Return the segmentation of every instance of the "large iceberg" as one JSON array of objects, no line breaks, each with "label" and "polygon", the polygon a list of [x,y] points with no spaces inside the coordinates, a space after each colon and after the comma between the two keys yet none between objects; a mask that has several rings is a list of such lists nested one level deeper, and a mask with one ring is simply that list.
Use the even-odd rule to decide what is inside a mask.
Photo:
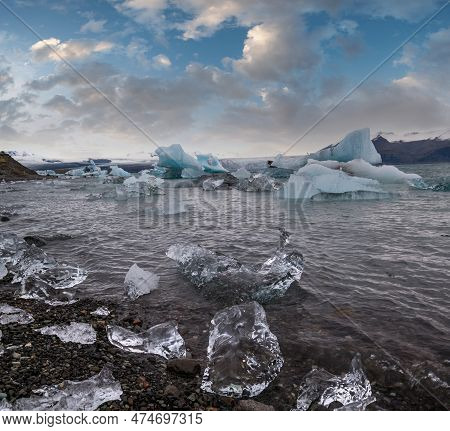
[{"label": "large iceberg", "polygon": [[187,168],[202,171],[202,164],[193,157],[184,152],[183,148],[178,144],[174,144],[167,147],[161,147],[157,148],[155,152],[159,158],[158,166],[161,167],[180,170]]},{"label": "large iceberg", "polygon": [[297,402],[296,410],[304,411],[310,409],[315,402],[320,406],[330,409],[339,410],[365,410],[366,406],[375,401],[375,397],[372,396],[372,391],[370,383],[364,372],[359,353],[352,359],[350,371],[342,377],[334,375],[323,369],[314,369],[305,376],[300,385],[299,394]]},{"label": "large iceberg", "polygon": [[80,344],[94,344],[96,341],[96,333],[92,325],[86,323],[72,322],[67,325],[62,325],[46,326],[35,330],[43,335],[54,335],[58,337],[61,341],[66,343],[70,342]]},{"label": "large iceberg", "polygon": [[152,327],[140,333],[136,333],[128,329],[113,325],[107,326],[107,337],[111,344],[125,351],[136,353],[153,354],[161,356],[167,359],[181,358],[186,356],[186,350],[184,341],[178,331],[177,323],[172,322],[166,322]]},{"label": "large iceberg", "polygon": [[157,289],[159,281],[159,276],[151,272],[146,271],[140,268],[137,264],[133,264],[126,275],[124,283],[126,295],[132,300],[134,300],[141,296],[148,294],[152,291]]},{"label": "large iceberg", "polygon": [[299,169],[296,173],[291,175],[288,181],[279,192],[279,197],[287,199],[310,199],[314,200],[335,199],[365,199],[382,198],[390,195],[382,190],[378,181],[370,179],[351,176],[342,171],[329,168],[320,164],[311,163]]},{"label": "large iceberg", "polygon": [[218,299],[225,303],[237,303],[252,300],[256,300],[263,303],[284,295],[288,289],[295,281],[299,281],[303,272],[304,265],[303,256],[298,251],[287,252],[286,247],[289,242],[289,233],[281,229],[280,245],[273,256],[268,259],[259,267],[244,265],[234,258],[211,251],[199,245],[187,245],[177,244],[170,247],[167,253],[168,257],[177,262],[183,274],[207,296]]},{"label": "large iceberg", "polygon": [[198,161],[201,165],[203,170],[208,173],[227,173],[228,171],[224,168],[220,162],[213,154],[209,153],[210,154],[197,154],[197,157],[196,155]]},{"label": "large iceberg", "polygon": [[272,165],[281,168],[291,169],[295,170],[305,165],[309,159],[313,159],[322,161],[331,160],[342,162],[348,162],[355,159],[361,159],[371,164],[382,164],[381,156],[377,151],[373,143],[370,139],[370,128],[365,128],[350,132],[341,141],[306,156],[288,156],[278,155],[274,160]]},{"label": "large iceberg", "polygon": [[277,337],[270,331],[263,307],[255,301],[244,304],[232,306],[216,313],[211,323],[208,350],[208,364],[205,370],[201,387],[204,391],[237,398],[257,396],[273,381],[280,371],[284,363]]},{"label": "large iceberg", "polygon": [[39,390],[35,390],[33,395],[28,398],[20,398],[12,404],[6,403],[2,406],[0,404],[0,409],[8,409],[18,411],[93,411],[106,402],[120,400],[123,393],[120,383],[114,379],[111,371],[105,367],[100,373],[84,381],[73,381],[67,380],[56,386],[45,386]]}]

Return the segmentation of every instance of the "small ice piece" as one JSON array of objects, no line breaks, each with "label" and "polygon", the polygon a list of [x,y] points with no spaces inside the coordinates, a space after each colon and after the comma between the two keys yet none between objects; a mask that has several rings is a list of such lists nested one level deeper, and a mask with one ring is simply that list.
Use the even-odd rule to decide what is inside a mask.
[{"label": "small ice piece", "polygon": [[34,320],[33,316],[29,313],[19,308],[14,307],[7,304],[0,304],[0,325],[6,325],[16,323],[22,325],[29,324],[33,322]]},{"label": "small ice piece", "polygon": [[60,340],[66,343],[71,342],[81,344],[94,344],[96,341],[96,333],[92,325],[86,323],[72,322],[68,325],[60,325],[48,326],[35,330],[43,335],[53,335],[57,336]]},{"label": "small ice piece", "polygon": [[126,295],[132,300],[134,300],[141,296],[148,294],[152,291],[157,289],[158,287],[160,277],[156,274],[144,270],[140,268],[137,264],[133,264],[126,275],[125,280],[125,285]]},{"label": "small ice piece", "polygon": [[307,411],[315,401],[321,406],[328,408],[332,403],[336,402],[340,404],[333,410],[365,410],[365,407],[376,400],[372,395],[371,385],[364,372],[359,353],[353,359],[351,363],[351,370],[342,377],[334,375],[323,369],[314,369],[305,376],[301,383],[296,409],[294,410]]},{"label": "small ice piece", "polygon": [[186,350],[184,341],[178,331],[178,325],[174,322],[170,321],[168,322],[156,325],[140,333],[136,333],[128,329],[113,325],[107,326],[107,336],[111,344],[125,351],[134,353],[153,354],[158,355],[167,359],[181,358],[186,356]]},{"label": "small ice piece", "polygon": [[157,148],[155,152],[159,156],[158,167],[170,168],[179,170],[188,169],[193,169],[199,171],[203,171],[202,166],[195,158],[187,154],[179,144],[174,144],[167,147],[161,147]]},{"label": "small ice piece", "polygon": [[345,199],[370,198],[382,198],[390,195],[382,190],[378,181],[370,179],[351,176],[339,170],[334,170],[319,164],[308,164],[298,170],[295,174],[291,175],[288,181],[279,192],[280,197],[286,199],[307,199],[318,200],[330,198]]},{"label": "small ice piece", "polygon": [[237,188],[240,190],[248,192],[269,192],[278,190],[280,186],[273,178],[267,175],[260,173],[256,174],[252,174],[250,178],[244,179],[240,179]]},{"label": "small ice piece", "polygon": [[113,176],[114,177],[126,178],[131,177],[131,174],[123,169],[119,167],[116,165],[111,165],[109,169],[109,175]]},{"label": "small ice piece", "polygon": [[255,301],[244,304],[232,306],[216,313],[211,323],[208,350],[208,363],[204,373],[201,387],[204,391],[234,398],[258,396],[274,379],[280,371],[284,363],[277,337],[270,331],[263,307]]},{"label": "small ice piece", "polygon": [[11,411],[13,410],[13,406],[5,399],[1,399],[3,400],[0,400],[0,411]]},{"label": "small ice piece", "polygon": [[224,182],[224,180],[223,179],[219,179],[215,180],[212,178],[208,178],[202,183],[203,190],[208,191],[213,191],[218,189]]},{"label": "small ice piece", "polygon": [[108,316],[110,313],[109,309],[105,306],[100,306],[102,307],[98,307],[97,309],[90,313],[91,315],[98,316]]},{"label": "small ice piece", "polygon": [[8,274],[8,270],[6,266],[3,261],[0,260],[0,280],[2,280]]},{"label": "small ice piece", "polygon": [[213,154],[209,153],[210,154],[197,154],[196,156],[198,161],[201,165],[204,171],[208,173],[227,173],[228,171],[224,168],[220,162]]},{"label": "small ice piece", "polygon": [[53,170],[36,170],[36,173],[41,176],[57,176],[56,172]]},{"label": "small ice piece", "polygon": [[110,369],[104,367],[100,373],[84,381],[73,381],[67,380],[56,386],[47,386],[35,391],[35,394],[27,398],[19,398],[12,406],[12,410],[19,411],[38,411],[42,410],[49,411],[93,411],[103,404],[110,401],[119,400],[123,393],[120,383],[114,378]]},{"label": "small ice piece", "polygon": [[146,172],[142,172],[139,177],[132,176],[126,179],[123,184],[128,194],[132,196],[145,195],[157,195],[164,194],[162,187],[164,180],[151,175]]},{"label": "small ice piece", "polygon": [[[3,334],[1,330],[0,331],[0,355],[1,357],[4,353],[4,348],[2,344],[1,343],[2,338]],[[0,409],[1,411],[1,406]]]},{"label": "small ice piece", "polygon": [[205,296],[218,299],[225,303],[230,304],[253,300],[264,303],[269,302],[275,298],[283,296],[294,282],[300,281],[304,266],[303,256],[297,251],[286,252],[286,247],[289,241],[289,233],[282,229],[280,244],[273,256],[268,259],[260,266],[244,265],[232,257],[216,253],[198,245],[188,245],[176,244],[171,246],[166,255],[176,262],[185,276],[200,289]]},{"label": "small ice piece", "polygon": [[251,177],[251,173],[243,167],[241,167],[236,171],[231,174],[233,176],[236,178],[241,180],[250,178]]}]

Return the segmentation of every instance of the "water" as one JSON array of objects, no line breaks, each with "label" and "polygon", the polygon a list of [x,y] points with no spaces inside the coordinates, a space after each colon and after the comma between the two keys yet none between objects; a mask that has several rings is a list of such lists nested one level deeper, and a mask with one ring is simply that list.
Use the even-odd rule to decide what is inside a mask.
[{"label": "water", "polygon": [[[349,202],[318,202],[292,206],[273,198],[270,193],[244,193],[237,190],[206,192],[199,188],[170,189],[166,196],[120,202],[109,199],[87,200],[86,196],[112,186],[99,186],[94,178],[65,181],[0,184],[0,208],[19,213],[0,228],[22,235],[33,233],[51,235],[57,232],[72,234],[72,239],[47,242],[46,252],[61,261],[88,269],[88,277],[78,290],[78,295],[112,299],[119,303],[124,313],[137,313],[147,327],[172,319],[178,322],[180,331],[193,355],[202,359],[206,357],[209,324],[212,316],[224,306],[213,298],[206,298],[182,276],[176,264],[164,255],[172,243],[195,243],[232,256],[244,263],[260,264],[273,254],[279,239],[278,227],[283,226],[292,233],[291,247],[305,256],[305,270],[300,285],[293,285],[285,296],[265,306],[270,329],[278,337],[285,361],[281,374],[259,398],[280,408],[294,408],[298,384],[314,364],[337,374],[345,372],[354,353],[360,352],[378,399],[373,408],[448,408],[448,397],[450,346],[450,272],[448,260],[450,253],[450,193],[396,188],[393,199]],[[125,274],[133,263],[160,276],[159,289],[129,305],[123,298]],[[420,173],[429,184],[449,183],[450,164],[401,166],[402,171]],[[421,381],[411,388],[415,380]]]}]

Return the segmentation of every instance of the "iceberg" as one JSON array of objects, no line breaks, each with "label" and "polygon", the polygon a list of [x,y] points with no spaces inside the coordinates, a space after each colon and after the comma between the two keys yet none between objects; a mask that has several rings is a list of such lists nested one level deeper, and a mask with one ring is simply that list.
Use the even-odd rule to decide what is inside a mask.
[{"label": "iceberg", "polygon": [[220,162],[215,156],[210,153],[208,154],[197,154],[196,156],[198,161],[202,167],[203,171],[209,173],[227,173],[228,171],[224,168]]},{"label": "iceberg", "polygon": [[207,178],[202,184],[202,186],[203,190],[208,191],[212,191],[216,190],[225,183],[223,179],[219,179],[215,180],[212,178]]},{"label": "iceberg", "polygon": [[123,393],[120,383],[115,380],[110,369],[104,367],[100,373],[84,381],[73,381],[67,380],[56,386],[45,386],[39,390],[35,390],[33,395],[28,398],[21,398],[15,401],[12,405],[8,403],[0,408],[8,407],[12,410],[17,411],[91,411],[95,410],[103,404],[110,401],[119,400]]},{"label": "iceberg", "polygon": [[58,176],[54,170],[36,170],[36,172],[38,175],[46,177],[47,176]]},{"label": "iceberg", "polygon": [[123,169],[119,167],[116,165],[111,165],[109,168],[109,172],[108,174],[113,177],[126,178],[131,177],[131,174]]},{"label": "iceberg", "polygon": [[280,186],[273,178],[267,175],[260,173],[253,174],[248,178],[240,179],[237,185],[237,188],[242,191],[251,192],[270,192],[278,190]]},{"label": "iceberg", "polygon": [[164,180],[156,177],[147,173],[141,173],[139,177],[132,176],[126,179],[123,183],[126,191],[130,196],[147,195],[147,196],[164,194],[162,187]]},{"label": "iceberg", "polygon": [[[95,162],[92,160],[90,160],[90,164],[87,166],[81,168],[77,168],[67,171],[65,175],[67,176],[76,177],[86,177],[99,176],[103,173],[102,172],[100,168],[96,166]],[[55,175],[57,174],[53,171],[43,171],[47,173],[46,175]],[[48,173],[49,172],[53,172],[54,173]]]},{"label": "iceberg", "polygon": [[70,342],[80,344],[94,344],[96,341],[96,333],[92,325],[85,323],[72,322],[68,325],[60,325],[48,326],[37,329],[35,331],[40,333],[43,335],[53,335],[57,336],[60,340],[66,343]]},{"label": "iceberg", "polygon": [[[360,355],[358,354],[352,359],[350,371],[342,377],[334,375],[323,369],[314,369],[305,376],[301,383],[296,408],[293,410],[306,411],[315,403],[326,408],[332,408],[335,410],[365,410],[366,406],[372,403],[376,400],[372,395],[372,391],[370,383],[363,370]],[[338,402],[338,406],[331,405]]]},{"label": "iceberg", "polygon": [[204,373],[201,387],[204,391],[224,396],[237,398],[257,396],[273,381],[280,371],[284,363],[277,337],[270,331],[263,307],[255,301],[246,304],[236,305],[217,312],[211,322],[207,355],[209,359]]},{"label": "iceberg", "polygon": [[167,253],[168,257],[178,263],[182,272],[192,283],[198,287],[205,296],[215,298],[227,303],[236,303],[254,300],[265,303],[284,295],[292,284],[296,281],[300,281],[304,266],[303,256],[296,251],[286,252],[286,247],[289,242],[289,233],[281,229],[280,245],[273,256],[268,259],[259,267],[244,265],[234,258],[211,251],[199,245],[187,245],[177,244],[170,247]]},{"label": "iceberg", "polygon": [[203,170],[190,168],[183,168],[181,172],[181,178],[186,179],[195,179],[200,177],[204,175],[204,174]]},{"label": "iceberg", "polygon": [[383,198],[390,195],[382,190],[378,181],[370,179],[351,176],[342,171],[329,168],[319,164],[311,163],[300,169],[294,174],[290,176],[288,181],[279,192],[279,197],[286,199],[309,199],[313,200],[336,199],[366,199]]},{"label": "iceberg", "polygon": [[134,300],[141,296],[148,294],[152,291],[157,289],[160,277],[152,272],[148,272],[140,268],[137,264],[133,264],[126,275],[124,285],[125,283],[125,287],[126,295],[132,300]]},{"label": "iceberg", "polygon": [[110,343],[115,346],[127,352],[149,354],[155,354],[167,359],[181,358],[186,356],[186,350],[184,341],[179,333],[177,324],[173,322],[166,322],[152,327],[147,330],[140,333],[136,333],[128,329],[113,325],[107,326],[107,336]]},{"label": "iceberg", "polygon": [[108,316],[110,313],[109,309],[107,307],[103,306],[99,307],[97,309],[90,313],[91,315],[98,316]]},{"label": "iceberg", "polygon": [[231,175],[240,180],[248,179],[251,177],[251,173],[243,167],[241,167],[236,171],[231,174]]},{"label": "iceberg", "polygon": [[203,171],[202,166],[195,158],[191,156],[184,152],[183,148],[178,144],[174,144],[167,147],[161,147],[157,148],[155,152],[159,156],[158,166],[171,169],[175,169],[180,171],[184,169],[193,169],[199,171]]},{"label": "iceberg", "polygon": [[34,322],[33,316],[29,313],[19,308],[14,307],[7,304],[0,304],[0,325],[16,324],[25,325]]}]

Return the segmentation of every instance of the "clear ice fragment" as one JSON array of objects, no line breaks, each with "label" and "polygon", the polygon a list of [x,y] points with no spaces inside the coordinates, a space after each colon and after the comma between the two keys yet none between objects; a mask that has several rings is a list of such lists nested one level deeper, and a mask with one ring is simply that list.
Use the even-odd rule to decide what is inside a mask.
[{"label": "clear ice fragment", "polygon": [[137,264],[133,264],[126,275],[125,280],[125,285],[126,295],[132,300],[134,300],[141,296],[148,294],[152,291],[157,289],[158,287],[160,277],[154,273],[146,271],[140,268]]},{"label": "clear ice fragment", "polygon": [[108,316],[110,313],[109,309],[107,307],[103,306],[99,307],[97,309],[90,313],[91,315],[98,316]]},{"label": "clear ice fragment", "polygon": [[234,398],[249,397],[257,396],[271,383],[281,370],[284,362],[277,338],[270,330],[266,319],[266,315],[262,306],[256,302],[251,302],[246,304],[236,305],[217,312],[211,323],[208,350],[208,364],[203,376],[202,387],[204,391]]},{"label": "clear ice fragment", "polygon": [[177,323],[171,322],[166,322],[152,327],[145,331],[137,333],[122,327],[111,325],[107,327],[107,335],[110,343],[119,348],[128,352],[136,353],[153,354],[161,356],[167,359],[181,358],[186,356],[186,350],[184,341],[178,331]]},{"label": "clear ice fragment", "polygon": [[219,179],[215,180],[212,178],[208,178],[202,183],[203,190],[208,191],[213,191],[218,189],[224,182],[224,180],[223,179]]},{"label": "clear ice fragment", "polygon": [[92,325],[86,323],[72,322],[68,325],[57,325],[44,327],[35,330],[43,335],[53,335],[57,336],[60,340],[66,343],[71,342],[79,344],[94,344],[96,341],[96,333]]},{"label": "clear ice fragment", "polygon": [[6,325],[15,323],[23,325],[32,323],[34,320],[33,316],[29,313],[19,308],[14,307],[7,304],[0,304],[0,325]]}]

